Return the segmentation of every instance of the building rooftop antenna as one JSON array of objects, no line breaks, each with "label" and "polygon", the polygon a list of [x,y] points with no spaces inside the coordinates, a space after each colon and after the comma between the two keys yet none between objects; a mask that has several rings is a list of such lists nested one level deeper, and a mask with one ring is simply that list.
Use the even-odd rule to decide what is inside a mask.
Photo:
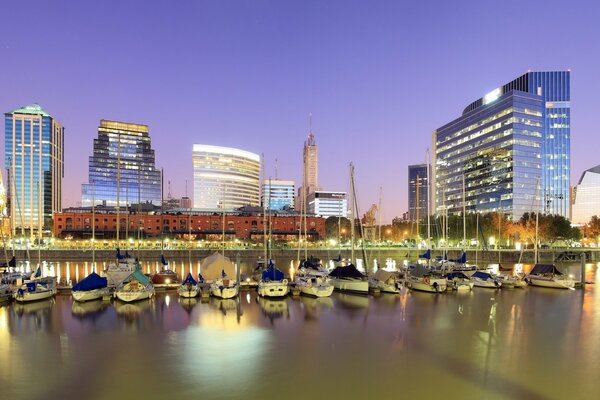
[{"label": "building rooftop antenna", "polygon": [[275,158],[275,180],[278,180],[278,158]]}]

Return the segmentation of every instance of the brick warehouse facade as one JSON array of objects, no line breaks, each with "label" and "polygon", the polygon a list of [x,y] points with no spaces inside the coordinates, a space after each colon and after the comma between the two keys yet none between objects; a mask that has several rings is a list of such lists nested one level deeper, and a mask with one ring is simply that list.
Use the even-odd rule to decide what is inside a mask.
[{"label": "brick warehouse facade", "polygon": [[[216,213],[146,212],[138,213],[128,212],[121,212],[119,216],[120,220],[120,238],[137,237],[139,232],[139,237],[156,237],[164,234],[177,237],[186,237],[191,232],[193,239],[220,239],[223,231],[223,215]],[[97,210],[94,215],[89,209],[68,209],[54,215],[53,233],[55,237],[92,238],[92,219],[95,219],[95,235],[97,239],[112,238],[116,236],[117,215],[115,211]],[[262,214],[256,213],[228,213],[225,217],[225,235],[230,239],[235,238],[245,240],[262,240],[264,229],[264,219]],[[299,214],[283,214],[273,213],[271,216],[272,236],[274,240],[296,240],[302,219]],[[321,240],[325,238],[325,218],[307,216],[307,224],[308,236],[310,240]]]}]

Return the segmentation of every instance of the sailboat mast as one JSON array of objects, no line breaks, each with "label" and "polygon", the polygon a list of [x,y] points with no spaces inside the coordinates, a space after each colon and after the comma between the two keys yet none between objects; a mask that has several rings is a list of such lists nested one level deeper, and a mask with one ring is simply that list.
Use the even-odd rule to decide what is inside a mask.
[{"label": "sailboat mast", "polygon": [[92,239],[92,271],[94,272],[96,271],[95,264],[95,182],[93,178],[91,183],[92,187]]},{"label": "sailboat mast", "polygon": [[[430,208],[431,190],[430,181],[431,183],[430,176],[430,158],[429,147],[426,152],[426,157],[427,179],[427,241],[428,251],[431,250],[431,244],[430,240],[431,236],[430,227],[431,226],[430,221],[431,210]],[[427,261],[428,267],[430,264],[430,257]]]},{"label": "sailboat mast", "polygon": [[121,151],[120,147],[121,141],[121,136],[120,132],[116,134],[118,135],[117,146],[117,186],[117,190],[116,213],[116,233],[117,247],[120,247],[119,243],[120,231],[120,217],[119,213],[120,201],[120,180],[121,158]]},{"label": "sailboat mast", "polygon": [[465,179],[465,175],[463,171],[462,178],[462,190],[463,210],[463,249],[466,249],[466,196]]},{"label": "sailboat mast", "polygon": [[41,267],[41,251],[42,229],[42,219],[43,217],[41,213],[41,182],[42,181],[38,180],[38,184],[36,187],[38,202],[38,241],[37,245],[38,261],[38,267]]},{"label": "sailboat mast", "polygon": [[355,234],[354,229],[355,231],[354,223],[355,219],[354,200],[353,179],[354,171],[354,167],[352,161],[349,166],[350,172],[350,194],[351,200],[350,204],[351,210],[351,258],[350,260],[353,265],[354,263],[354,250]]},{"label": "sailboat mast", "polygon": [[267,259],[268,254],[267,245],[267,227],[266,204],[266,196],[264,188],[265,188],[264,182],[265,182],[264,176],[265,176],[264,154],[261,155],[262,165],[262,178],[263,186],[262,184],[263,190],[263,242],[264,258],[265,266],[269,265]]}]

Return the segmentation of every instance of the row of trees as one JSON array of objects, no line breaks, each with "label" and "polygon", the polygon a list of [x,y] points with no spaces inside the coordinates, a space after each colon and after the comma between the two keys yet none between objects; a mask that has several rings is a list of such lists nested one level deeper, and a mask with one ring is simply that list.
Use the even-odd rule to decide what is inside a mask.
[{"label": "row of trees", "polygon": [[[467,241],[476,240],[482,245],[486,244],[490,247],[490,238],[504,246],[508,242],[512,246],[515,242],[530,243],[535,242],[535,225],[536,217],[535,213],[525,213],[519,220],[515,222],[497,213],[479,214],[468,214],[465,219]],[[551,245],[559,241],[570,243],[581,240],[581,232],[578,228],[572,227],[569,221],[563,216],[539,214],[538,237],[540,242]],[[431,240],[435,243],[446,237],[446,240],[452,243],[460,243],[463,238],[463,216],[449,216],[446,222],[439,217],[430,217],[430,228]],[[395,242],[401,242],[407,240],[414,241],[417,236],[417,223],[406,221],[394,220],[393,224],[381,226],[381,239]],[[350,234],[350,221],[344,218],[331,217],[326,220],[326,235],[328,239],[347,239]],[[596,216],[589,225],[595,236],[600,235],[600,220]],[[422,241],[427,239],[427,224],[424,220],[419,226],[419,237]],[[442,233],[444,221],[447,226],[446,236]],[[360,232],[357,226],[355,233],[356,237],[360,237]]]}]

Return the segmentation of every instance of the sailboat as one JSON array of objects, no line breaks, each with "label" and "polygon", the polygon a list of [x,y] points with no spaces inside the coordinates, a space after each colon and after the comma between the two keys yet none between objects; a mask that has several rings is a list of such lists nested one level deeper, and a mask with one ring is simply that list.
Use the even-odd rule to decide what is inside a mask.
[{"label": "sailboat", "polygon": [[129,275],[115,291],[115,297],[124,302],[132,302],[140,300],[152,298],[155,293],[155,291],[151,281],[146,275],[144,275],[140,269],[136,269],[133,273]]},{"label": "sailboat", "polygon": [[501,280],[496,277],[488,272],[481,271],[477,271],[472,274],[470,278],[474,286],[478,287],[487,288],[492,288],[496,289],[502,286]]},{"label": "sailboat", "polygon": [[393,272],[380,269],[373,274],[368,278],[369,288],[374,289],[379,289],[381,292],[388,293],[398,294],[400,291],[398,283],[398,274]]},{"label": "sailboat", "polygon": [[172,270],[170,268],[163,255],[161,255],[161,261],[162,269],[157,273],[152,276],[152,281],[153,285],[157,288],[170,289],[174,289],[179,287],[181,283],[180,279],[176,273]]},{"label": "sailboat", "polygon": [[14,292],[13,297],[17,302],[26,302],[47,299],[52,297],[57,293],[56,284],[56,278],[52,277],[42,278],[39,265],[34,275],[31,279],[27,280]]},{"label": "sailboat", "polygon": [[[353,163],[350,163],[350,184],[351,188],[350,192],[352,199],[350,203],[352,211],[351,216],[351,261],[346,265],[338,265],[329,275],[333,285],[336,290],[362,294],[368,294],[369,288],[369,283],[366,276],[359,271],[353,263],[354,259],[355,236],[354,229],[356,206],[354,184],[354,167]],[[366,263],[366,257],[364,254],[363,256]],[[362,242],[364,246],[364,239]],[[364,247],[363,248],[363,255],[364,253]],[[341,255],[339,259],[341,260]]]},{"label": "sailboat", "polygon": [[444,276],[448,282],[447,287],[448,290],[456,290],[460,292],[465,291],[471,291],[474,285],[470,278],[462,272],[458,271],[453,271],[445,274]]},{"label": "sailboat", "polygon": [[447,280],[444,278],[435,276],[430,269],[420,265],[416,265],[414,268],[410,269],[407,277],[406,284],[410,289],[420,291],[438,293],[446,291],[447,287]]},{"label": "sailboat", "polygon": [[321,264],[320,260],[311,257],[311,258],[304,260],[304,261],[294,277],[295,286],[300,289],[300,293],[308,296],[317,297],[329,297],[333,293],[334,287],[329,278],[327,270]]},{"label": "sailboat", "polygon": [[202,269],[202,275],[204,279],[209,285],[209,291],[212,296],[224,299],[229,299],[238,295],[239,291],[239,284],[235,278],[235,265],[230,259],[217,252],[201,261]]},{"label": "sailboat", "polygon": [[140,269],[138,260],[131,256],[126,251],[125,255],[121,255],[119,247],[116,250],[116,262],[109,263],[108,267],[104,270],[104,274],[107,279],[109,288],[114,288],[118,286],[137,269]]},{"label": "sailboat", "polygon": [[92,273],[72,287],[72,296],[74,300],[82,302],[104,298],[103,297],[110,294],[108,286],[108,280],[106,277],[102,277],[93,271]]},{"label": "sailboat", "polygon": [[551,264],[548,265],[544,264],[536,264],[532,270],[525,278],[530,285],[550,288],[565,289],[574,289],[575,285],[575,281],[562,273],[555,265]]},{"label": "sailboat", "polygon": [[273,261],[269,259],[269,266],[262,272],[260,281],[259,281],[257,290],[259,295],[265,297],[283,297],[287,295],[289,291],[288,280],[284,278],[283,272],[276,268]]},{"label": "sailboat", "polygon": [[187,276],[183,281],[177,290],[180,297],[185,298],[193,298],[197,296],[201,292],[200,286],[196,280],[195,280],[190,272]]}]

